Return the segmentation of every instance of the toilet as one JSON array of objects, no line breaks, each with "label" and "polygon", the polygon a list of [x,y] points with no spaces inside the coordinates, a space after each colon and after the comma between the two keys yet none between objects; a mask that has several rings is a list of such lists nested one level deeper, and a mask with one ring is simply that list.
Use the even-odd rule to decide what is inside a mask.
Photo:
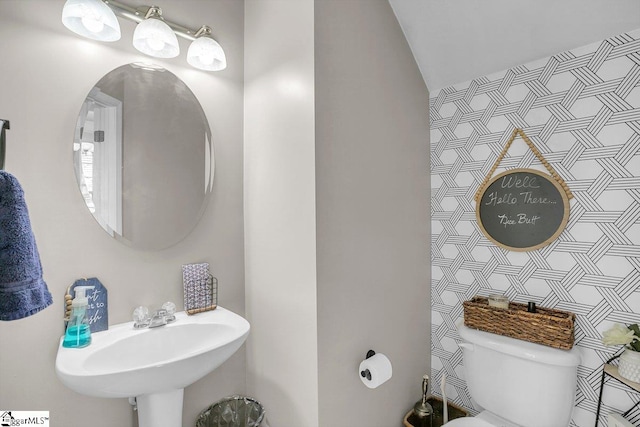
[{"label": "toilet", "polygon": [[575,400],[577,384],[577,368],[581,360],[580,351],[575,347],[570,350],[562,350],[477,330],[469,328],[459,321],[457,326],[462,342],[458,345],[462,348],[466,382],[471,398],[484,410],[475,417],[459,418],[445,424],[446,427],[567,427],[570,422]]}]

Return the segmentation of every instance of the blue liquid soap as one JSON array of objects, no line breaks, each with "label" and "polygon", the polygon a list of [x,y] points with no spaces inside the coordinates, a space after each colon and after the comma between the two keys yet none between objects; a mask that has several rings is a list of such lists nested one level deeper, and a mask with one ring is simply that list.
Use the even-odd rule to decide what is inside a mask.
[{"label": "blue liquid soap", "polygon": [[66,331],[65,336],[63,340],[63,347],[70,348],[80,348],[88,346],[91,342],[91,338],[90,329],[89,325],[80,323],[82,324],[69,326]]},{"label": "blue liquid soap", "polygon": [[85,294],[86,290],[95,288],[92,286],[77,286],[75,289],[75,297],[72,303],[72,312],[71,319],[68,324],[63,341],[62,346],[68,348],[80,348],[88,346],[91,342],[91,333],[90,328],[86,314],[88,304],[88,300]]}]

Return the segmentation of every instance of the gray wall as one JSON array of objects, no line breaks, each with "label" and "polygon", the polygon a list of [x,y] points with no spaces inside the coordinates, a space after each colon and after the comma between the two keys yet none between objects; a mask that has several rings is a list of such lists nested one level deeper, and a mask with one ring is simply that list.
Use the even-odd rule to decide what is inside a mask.
[{"label": "gray wall", "polygon": [[[44,277],[54,298],[53,306],[29,318],[0,324],[0,408],[16,410],[49,410],[53,425],[72,427],[134,426],[133,413],[126,399],[101,399],[82,396],[64,387],[55,376],[54,363],[59,338],[63,333],[63,296],[67,287],[79,278],[97,276],[109,290],[110,324],[128,321],[134,307],[141,304],[155,306],[172,299],[182,309],[181,263],[209,262],[220,283],[220,305],[244,314],[244,279],[242,205],[243,3],[235,0],[208,2],[193,0],[164,0],[161,5],[167,18],[186,25],[198,26],[206,22],[214,27],[216,36],[226,51],[229,67],[224,72],[208,73],[195,70],[186,64],[187,41],[181,40],[182,53],[179,58],[155,62],[168,68],[191,88],[201,103],[210,122],[216,155],[216,175],[213,194],[203,218],[193,232],[181,243],[164,251],[150,252],[133,250],[114,241],[100,228],[86,208],[76,184],[72,161],[72,143],[75,125],[82,102],[93,85],[107,72],[126,63],[150,60],[130,46],[134,22],[120,20],[123,33],[121,41],[109,44],[82,39],[63,27],[60,20],[64,0],[1,0],[0,5],[0,92],[0,118],[12,120],[8,133],[6,170],[16,176],[23,186],[44,270]],[[193,425],[198,412],[223,396],[245,391],[245,355],[243,349],[215,372],[186,390],[184,425]],[[144,5],[144,1],[126,1]]]},{"label": "gray wall", "polygon": [[[247,315],[254,326],[248,342],[248,389],[266,404],[269,420],[275,427],[368,425],[374,427],[401,425],[403,416],[419,397],[421,378],[429,369],[428,157],[428,93],[393,13],[386,0],[324,1],[248,0],[245,9],[245,246]],[[369,348],[388,354],[395,372],[391,381],[372,391],[360,382],[357,367]]]},{"label": "gray wall", "polygon": [[[419,397],[422,375],[429,372],[429,252],[428,93],[396,18],[386,0],[315,0],[316,157],[318,312],[319,417],[321,426],[363,425],[374,427],[400,426],[404,415]],[[370,348],[388,355],[393,367],[393,378],[376,389],[368,389],[360,381],[357,371],[360,362]]]}]

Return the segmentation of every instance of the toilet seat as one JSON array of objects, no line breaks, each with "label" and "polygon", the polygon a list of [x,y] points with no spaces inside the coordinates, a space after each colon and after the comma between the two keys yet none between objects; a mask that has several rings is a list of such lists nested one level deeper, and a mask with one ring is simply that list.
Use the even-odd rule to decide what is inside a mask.
[{"label": "toilet seat", "polygon": [[451,421],[443,425],[443,427],[496,427],[492,424],[490,424],[483,420],[479,418],[475,417],[461,417],[463,418],[458,418]]}]

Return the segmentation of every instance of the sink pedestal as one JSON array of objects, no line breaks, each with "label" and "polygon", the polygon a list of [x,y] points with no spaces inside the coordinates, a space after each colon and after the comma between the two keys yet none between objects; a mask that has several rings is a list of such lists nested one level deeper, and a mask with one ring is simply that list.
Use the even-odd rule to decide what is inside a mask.
[{"label": "sink pedestal", "polygon": [[141,395],[136,397],[139,427],[182,427],[183,401],[184,389],[179,389],[166,392]]}]

